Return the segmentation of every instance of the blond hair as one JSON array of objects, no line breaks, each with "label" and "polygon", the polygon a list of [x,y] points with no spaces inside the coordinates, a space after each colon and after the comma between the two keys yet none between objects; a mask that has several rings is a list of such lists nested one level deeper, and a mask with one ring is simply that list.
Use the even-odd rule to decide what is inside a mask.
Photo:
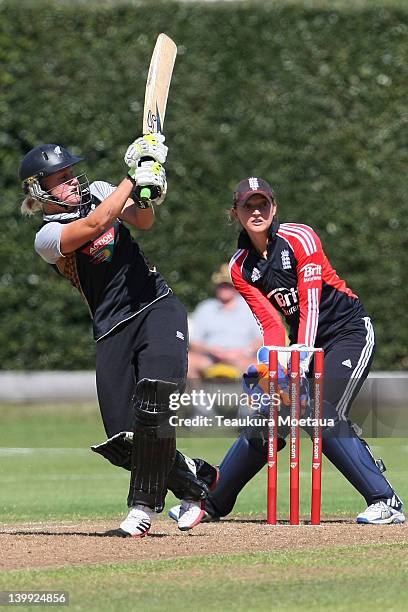
[{"label": "blond hair", "polygon": [[32,216],[38,212],[42,210],[42,203],[28,194],[21,204],[21,214],[25,216]]}]

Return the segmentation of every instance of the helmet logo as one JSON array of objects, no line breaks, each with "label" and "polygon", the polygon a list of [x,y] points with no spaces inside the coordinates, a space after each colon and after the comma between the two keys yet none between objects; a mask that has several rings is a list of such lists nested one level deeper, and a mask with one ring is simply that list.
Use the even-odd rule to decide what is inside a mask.
[{"label": "helmet logo", "polygon": [[254,177],[250,177],[248,180],[250,189],[253,190],[257,190],[259,187],[258,179]]},{"label": "helmet logo", "polygon": [[54,153],[55,151],[56,155],[61,156],[63,155],[62,151],[59,145],[57,145],[54,149]]}]

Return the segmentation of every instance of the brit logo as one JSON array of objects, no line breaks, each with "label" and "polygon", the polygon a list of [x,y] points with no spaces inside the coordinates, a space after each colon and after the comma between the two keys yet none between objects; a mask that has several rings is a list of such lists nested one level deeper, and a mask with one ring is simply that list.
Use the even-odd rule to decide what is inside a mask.
[{"label": "brit logo", "polygon": [[255,282],[261,278],[261,274],[259,270],[255,267],[252,272],[251,278],[252,282]]},{"label": "brit logo", "polygon": [[62,151],[59,145],[58,145],[54,148],[54,152],[55,152],[57,156],[62,156]]},{"label": "brit logo", "polygon": [[305,265],[300,271],[304,273],[304,282],[320,281],[322,276],[322,266],[318,264],[311,263]]},{"label": "brit logo", "polygon": [[291,269],[291,263],[289,253],[289,251],[285,249],[281,251],[281,258],[282,266],[284,270]]},{"label": "brit logo", "polygon": [[272,298],[282,312],[286,316],[291,316],[299,310],[299,302],[297,289],[293,287],[289,288],[280,287],[273,290],[267,294],[268,299]]}]

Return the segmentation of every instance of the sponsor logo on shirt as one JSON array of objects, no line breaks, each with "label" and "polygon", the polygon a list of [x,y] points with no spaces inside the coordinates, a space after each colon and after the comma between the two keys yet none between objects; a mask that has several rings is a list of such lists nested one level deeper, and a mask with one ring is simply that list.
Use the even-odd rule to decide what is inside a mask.
[{"label": "sponsor logo on shirt", "polygon": [[305,265],[300,271],[304,273],[304,281],[306,282],[317,281],[321,281],[322,271],[322,266],[318,264],[311,263]]},{"label": "sponsor logo on shirt", "polygon": [[276,303],[278,307],[283,313],[286,317],[292,315],[299,310],[299,306],[298,293],[296,288],[277,288],[270,292],[267,296],[268,298],[272,298]]},{"label": "sponsor logo on shirt", "polygon": [[81,252],[90,257],[93,264],[99,264],[107,262],[110,262],[113,256],[115,236],[115,228],[112,227],[96,239],[85,246]]}]

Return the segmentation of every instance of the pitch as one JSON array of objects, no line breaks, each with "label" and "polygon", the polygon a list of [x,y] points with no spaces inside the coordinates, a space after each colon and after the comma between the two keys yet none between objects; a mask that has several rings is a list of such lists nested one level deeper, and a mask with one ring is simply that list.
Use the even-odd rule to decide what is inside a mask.
[{"label": "pitch", "polygon": [[[363,526],[354,524],[354,517],[363,505],[358,495],[326,461],[323,471],[323,523],[321,527],[280,525],[274,528],[265,524],[266,500],[266,473],[262,473],[249,484],[238,501],[235,513],[220,523],[202,524],[189,533],[181,533],[173,522],[164,516],[154,524],[150,535],[142,540],[102,537],[105,531],[116,527],[125,510],[123,501],[127,490],[127,475],[111,467],[88,450],[89,445],[103,439],[96,406],[0,406],[0,416],[3,426],[0,432],[0,481],[2,493],[0,528],[1,563],[0,590],[68,590],[71,606],[78,610],[115,610],[135,604],[160,611],[170,601],[175,609],[235,610],[286,609],[318,610],[369,609],[382,605],[390,609],[407,607],[408,599],[404,585],[407,579],[408,526]],[[408,447],[405,440],[375,439],[372,443],[376,456],[382,456],[403,496],[407,498],[406,458]],[[179,437],[179,448],[191,455],[203,456],[214,462],[219,462],[232,439]],[[288,516],[288,471],[282,470],[279,477],[280,501],[278,510],[281,520]],[[305,519],[309,510],[310,470],[301,472],[302,513]],[[310,443],[306,438],[301,445],[309,458]],[[175,501],[170,494],[166,503],[169,508]],[[286,454],[281,460],[285,466],[288,458]]]}]

